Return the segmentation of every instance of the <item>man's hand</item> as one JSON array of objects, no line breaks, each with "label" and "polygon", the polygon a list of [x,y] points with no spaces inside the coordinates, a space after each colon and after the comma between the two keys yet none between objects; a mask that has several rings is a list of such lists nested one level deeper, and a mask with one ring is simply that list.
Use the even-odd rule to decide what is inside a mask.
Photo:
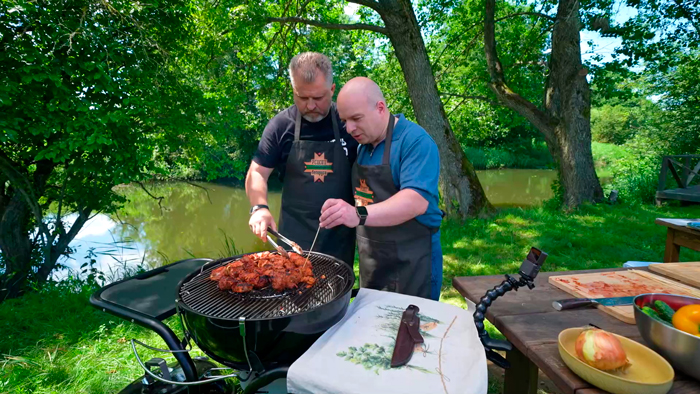
[{"label": "man's hand", "polygon": [[324,228],[332,228],[340,225],[344,225],[350,228],[358,227],[360,221],[355,208],[342,199],[328,199],[324,204],[321,211],[320,226]]},{"label": "man's hand", "polygon": [[253,233],[266,243],[267,241],[267,228],[270,227],[277,232],[276,224],[273,217],[268,209],[264,208],[260,208],[253,213],[249,221],[249,225]]}]

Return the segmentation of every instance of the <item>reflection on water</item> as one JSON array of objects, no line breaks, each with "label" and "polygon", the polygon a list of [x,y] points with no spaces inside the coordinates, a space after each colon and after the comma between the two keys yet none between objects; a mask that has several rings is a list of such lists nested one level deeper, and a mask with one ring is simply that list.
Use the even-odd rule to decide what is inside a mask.
[{"label": "reflection on water", "polygon": [[[98,215],[87,223],[70,246],[75,250],[71,258],[61,262],[73,270],[86,261],[84,257],[90,248],[94,248],[98,267],[104,272],[121,268],[124,262],[132,267],[142,263],[152,267],[166,263],[193,257],[219,258],[230,255],[226,240],[233,241],[237,250],[244,252],[251,252],[269,249],[269,245],[254,236],[249,229],[249,204],[243,188],[217,184],[197,183],[207,190],[182,182],[172,182],[148,187],[152,195],[164,197],[162,207],[138,187],[120,187],[118,191],[130,200],[118,213],[111,215]],[[280,208],[281,192],[270,192],[268,204],[276,218]],[[113,241],[120,241],[116,246]]]},{"label": "reflection on water", "polygon": [[[231,255],[231,251],[226,247],[226,239],[232,240],[240,252],[252,252],[269,249],[268,244],[253,236],[248,227],[249,205],[245,192],[241,187],[207,183],[198,183],[202,188],[183,182],[171,182],[147,187],[154,196],[163,196],[162,208],[140,188],[128,186],[120,187],[118,191],[130,200],[116,215],[98,215],[87,223],[70,246],[75,250],[71,259],[65,259],[62,263],[72,269],[77,269],[86,261],[84,257],[92,247],[96,253],[97,267],[112,277],[119,277],[119,270],[124,269],[124,265],[133,267],[142,263],[151,267],[191,257],[202,257],[217,258]],[[550,186],[556,175],[554,170],[490,170],[477,173],[490,201],[496,206],[529,206],[539,204],[553,195]],[[269,205],[276,218],[279,212],[281,196],[280,191],[270,191]],[[292,239],[295,234],[285,234]]]},{"label": "reflection on water", "polygon": [[553,197],[551,186],[557,175],[555,170],[506,169],[505,169],[503,170],[497,170],[477,171],[478,176],[487,197],[492,204],[497,207],[514,206],[532,206],[541,204],[544,201]]}]

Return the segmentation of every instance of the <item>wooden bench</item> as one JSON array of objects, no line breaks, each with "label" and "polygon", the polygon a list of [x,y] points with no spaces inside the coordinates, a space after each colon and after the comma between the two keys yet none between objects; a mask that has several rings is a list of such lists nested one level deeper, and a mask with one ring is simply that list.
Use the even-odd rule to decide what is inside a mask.
[{"label": "wooden bench", "polygon": [[[696,183],[695,185],[692,184],[693,180],[699,180],[700,176],[697,176],[700,171],[700,155],[674,155],[672,156],[664,156],[662,160],[662,164],[656,196],[656,201],[658,205],[665,200],[678,200],[684,203],[700,203],[700,185]],[[669,172],[675,181],[675,188],[667,188],[667,180]]]}]

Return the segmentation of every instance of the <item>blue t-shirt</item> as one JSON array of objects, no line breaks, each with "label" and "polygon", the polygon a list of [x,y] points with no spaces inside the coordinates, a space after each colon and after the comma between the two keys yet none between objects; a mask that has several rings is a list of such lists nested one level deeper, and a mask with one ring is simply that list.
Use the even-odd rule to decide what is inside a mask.
[{"label": "blue t-shirt", "polygon": [[[398,120],[394,126],[390,156],[390,165],[394,183],[398,190],[407,189],[413,189],[428,201],[428,207],[425,213],[415,218],[422,224],[431,228],[439,228],[442,218],[442,213],[438,205],[439,200],[438,183],[440,167],[438,148],[434,141],[421,126],[406,119],[403,115],[399,113]],[[373,148],[371,144],[361,145],[358,150],[357,163],[361,165],[381,165],[384,152],[385,142],[383,141]]]}]

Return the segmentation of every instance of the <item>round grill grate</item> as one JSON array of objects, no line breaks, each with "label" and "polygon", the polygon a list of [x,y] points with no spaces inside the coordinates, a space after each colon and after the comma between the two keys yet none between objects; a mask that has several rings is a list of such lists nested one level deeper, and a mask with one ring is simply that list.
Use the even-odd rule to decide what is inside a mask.
[{"label": "round grill grate", "polygon": [[[216,282],[209,279],[212,270],[216,268],[234,261],[242,256],[223,260],[205,269],[182,284],[178,292],[180,298],[183,303],[197,313],[210,317],[224,319],[237,319],[244,316],[248,320],[278,318],[308,311],[333,300],[338,297],[343,295],[353,287],[354,275],[348,265],[330,256],[311,252],[309,259],[317,282],[310,288],[302,287],[282,292],[277,292],[270,288],[252,291],[248,293],[237,293],[219,290]],[[308,252],[304,252],[303,256],[307,258]]]}]

